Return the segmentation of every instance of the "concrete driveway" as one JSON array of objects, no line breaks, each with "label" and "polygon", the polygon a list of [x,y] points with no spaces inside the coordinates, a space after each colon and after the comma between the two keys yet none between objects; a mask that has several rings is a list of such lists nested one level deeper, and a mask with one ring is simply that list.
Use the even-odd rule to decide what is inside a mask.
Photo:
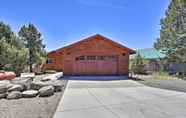
[{"label": "concrete driveway", "polygon": [[67,88],[62,99],[61,100],[54,116],[54,118],[186,118],[186,93],[172,91],[154,88],[148,87],[131,80],[124,80],[122,81],[69,81]]}]

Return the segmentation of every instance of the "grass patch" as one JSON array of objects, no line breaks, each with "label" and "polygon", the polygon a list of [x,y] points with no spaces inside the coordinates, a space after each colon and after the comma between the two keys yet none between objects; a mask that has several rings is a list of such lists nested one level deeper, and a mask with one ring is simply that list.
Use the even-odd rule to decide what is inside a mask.
[{"label": "grass patch", "polygon": [[152,76],[153,79],[162,80],[175,80],[179,78],[172,76],[171,77],[168,73],[164,72],[155,72],[157,73],[153,73]]}]

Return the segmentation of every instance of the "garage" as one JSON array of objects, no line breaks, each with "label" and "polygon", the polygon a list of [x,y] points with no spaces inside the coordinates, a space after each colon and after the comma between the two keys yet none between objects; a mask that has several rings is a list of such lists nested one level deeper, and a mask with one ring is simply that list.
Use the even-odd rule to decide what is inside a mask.
[{"label": "garage", "polygon": [[83,75],[81,76],[94,75],[128,75],[129,71],[129,58],[130,54],[134,54],[136,52],[135,51],[127,47],[112,40],[101,35],[97,34],[81,40],[77,42],[72,44],[53,51],[48,53],[48,60],[51,60],[45,62],[51,62],[49,63],[45,63],[42,68],[43,69],[48,70],[46,69],[50,69],[58,71],[63,71],[64,75],[69,76],[76,76]]}]

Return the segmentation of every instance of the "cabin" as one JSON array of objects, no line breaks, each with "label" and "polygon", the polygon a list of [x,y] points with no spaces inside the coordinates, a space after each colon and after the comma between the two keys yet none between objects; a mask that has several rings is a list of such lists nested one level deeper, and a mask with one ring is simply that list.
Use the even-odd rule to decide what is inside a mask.
[{"label": "cabin", "polygon": [[73,44],[66,46],[48,53],[48,58],[45,64],[43,64],[42,69],[43,70],[50,70],[63,71],[64,75],[70,76],[79,75],[128,75],[129,71],[129,58],[130,54],[134,54],[136,52],[135,51],[129,48],[111,40],[111,39],[105,37],[101,35],[97,34],[98,35],[91,36]]},{"label": "cabin", "polygon": [[154,48],[146,48],[144,49],[140,49],[136,50],[136,54],[131,55],[131,58],[130,56],[131,61],[138,55],[142,57],[144,62],[144,67],[143,69],[147,72],[143,72],[147,74],[152,74],[153,72],[157,72],[164,68],[163,61],[163,60],[166,56],[165,54],[158,50]]}]

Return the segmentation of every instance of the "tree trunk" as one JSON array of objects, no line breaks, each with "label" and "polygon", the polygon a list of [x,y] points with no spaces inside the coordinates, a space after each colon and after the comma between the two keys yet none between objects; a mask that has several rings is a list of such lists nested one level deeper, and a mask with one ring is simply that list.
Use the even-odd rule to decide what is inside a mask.
[{"label": "tree trunk", "polygon": [[31,74],[33,72],[32,63],[32,52],[30,48],[29,51],[29,70]]}]

